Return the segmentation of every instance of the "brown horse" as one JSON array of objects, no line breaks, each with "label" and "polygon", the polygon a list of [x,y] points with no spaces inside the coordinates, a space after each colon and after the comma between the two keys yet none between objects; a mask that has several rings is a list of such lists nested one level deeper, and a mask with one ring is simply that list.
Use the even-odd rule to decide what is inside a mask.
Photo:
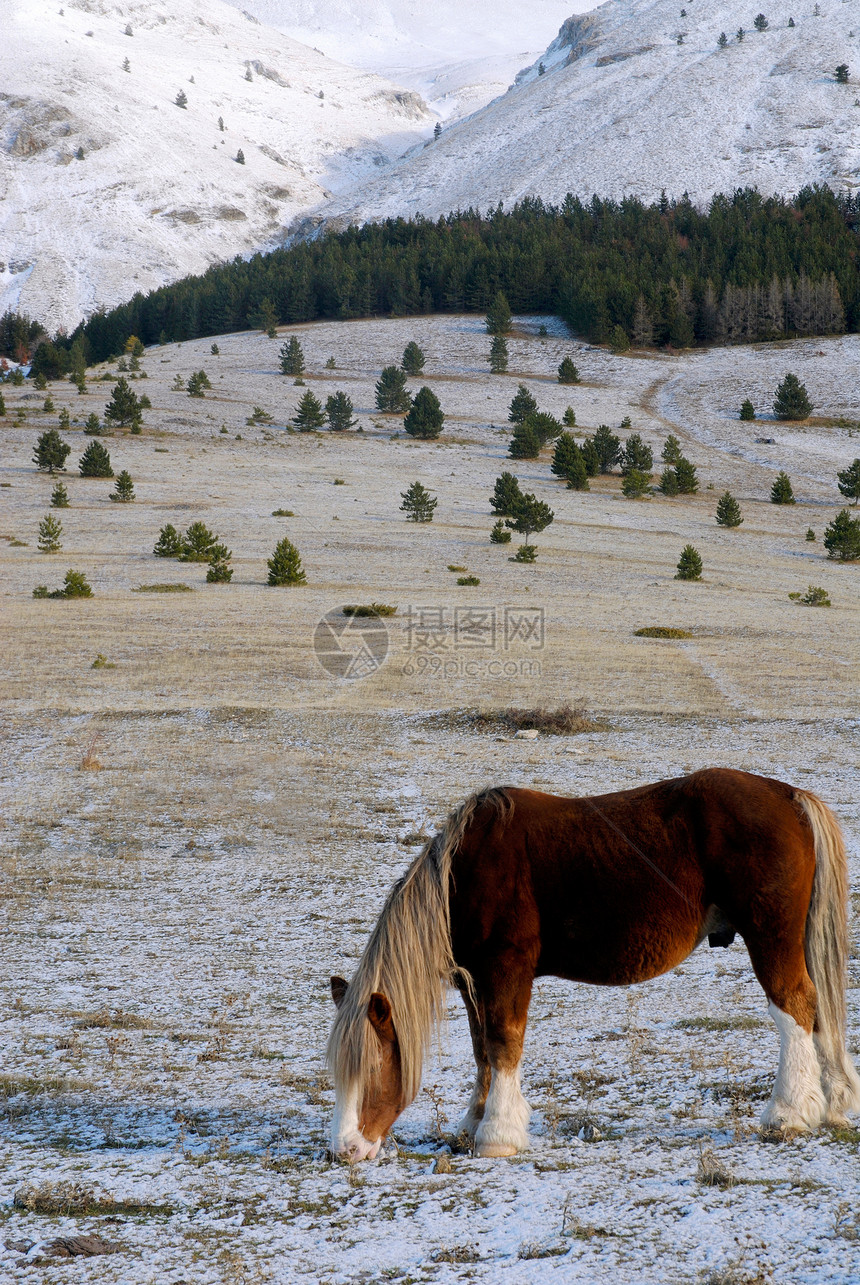
[{"label": "brown horse", "polygon": [[457,986],[467,1007],[477,1068],[473,1094],[460,1128],[472,1137],[477,1156],[509,1156],[528,1146],[529,1109],[520,1089],[520,1064],[533,979],[544,974],[595,984],[623,986],[647,980],[676,967],[709,935],[712,945],[726,945],[740,932],[780,1035],[779,1069],[762,1125],[793,1133],[844,1120],[846,1111],[860,1111],[860,1080],[845,1047],[845,1007],[847,870],[844,846],[836,818],[816,796],[778,781],[733,770],[713,769],[635,789],[591,798],[564,798],[519,788],[489,790],[472,796],[452,815],[392,889],[350,984],[333,977],[331,987],[337,1010],[327,1050],[337,1089],[332,1150],[353,1160],[374,1157],[395,1120],[418,1094],[425,1050],[442,1012],[446,984]]}]

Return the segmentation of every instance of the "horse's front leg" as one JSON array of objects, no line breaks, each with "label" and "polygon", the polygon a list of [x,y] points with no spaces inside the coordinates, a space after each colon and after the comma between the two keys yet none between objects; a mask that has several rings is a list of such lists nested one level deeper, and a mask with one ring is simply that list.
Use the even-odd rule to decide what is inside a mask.
[{"label": "horse's front leg", "polygon": [[506,1157],[527,1149],[530,1108],[522,1093],[520,1068],[533,975],[530,969],[524,971],[520,957],[505,961],[495,972],[496,986],[482,995],[483,1037],[490,1074],[488,1091],[482,1117],[475,1133],[475,1154],[484,1157]]},{"label": "horse's front leg", "polygon": [[461,993],[467,1011],[476,1066],[475,1080],[471,1096],[465,1113],[457,1126],[457,1135],[465,1134],[473,1143],[478,1128],[483,1118],[491,1081],[491,1070],[486,1048],[483,1021],[469,993],[464,989]]}]

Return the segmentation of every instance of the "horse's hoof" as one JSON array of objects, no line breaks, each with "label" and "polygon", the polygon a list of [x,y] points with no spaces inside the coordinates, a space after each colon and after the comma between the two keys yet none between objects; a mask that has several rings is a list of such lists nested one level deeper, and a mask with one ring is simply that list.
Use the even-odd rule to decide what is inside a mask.
[{"label": "horse's hoof", "polygon": [[477,1144],[475,1151],[475,1155],[480,1158],[503,1158],[513,1156],[518,1153],[518,1148],[512,1144],[487,1142]]}]

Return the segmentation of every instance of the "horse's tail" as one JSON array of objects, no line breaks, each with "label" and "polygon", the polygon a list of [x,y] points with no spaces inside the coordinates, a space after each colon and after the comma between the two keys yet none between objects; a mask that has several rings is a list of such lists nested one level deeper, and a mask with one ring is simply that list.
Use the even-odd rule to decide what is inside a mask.
[{"label": "horse's tail", "polygon": [[471,990],[471,977],[458,967],[453,955],[449,895],[453,859],[479,806],[487,804],[498,814],[505,816],[512,805],[504,790],[493,789],[474,794],[448,817],[442,829],[428,842],[390,892],[337,1013],[328,1044],[327,1057],[338,1087],[367,1080],[377,1069],[372,1033],[366,1009],[372,992],[383,992],[391,1002],[400,1051],[402,1084],[405,1098],[413,1101],[420,1086],[424,1057],[433,1034],[443,1021],[445,988],[449,983]]},{"label": "horse's tail", "polygon": [[807,967],[817,993],[815,1033],[825,1070],[831,1080],[828,1096],[832,1104],[848,1110],[860,1111],[860,1081],[846,1049],[846,992],[849,945],[847,914],[848,894],[848,871],[844,840],[836,816],[818,797],[806,791],[797,790],[794,797],[803,809],[814,836],[815,870],[805,934],[805,951]]}]

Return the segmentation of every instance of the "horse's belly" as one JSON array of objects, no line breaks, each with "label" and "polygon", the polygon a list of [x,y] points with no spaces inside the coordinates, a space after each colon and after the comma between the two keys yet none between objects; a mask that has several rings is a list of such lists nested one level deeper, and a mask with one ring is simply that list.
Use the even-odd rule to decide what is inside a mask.
[{"label": "horse's belly", "polygon": [[700,941],[700,919],[685,915],[680,917],[634,918],[625,929],[614,923],[597,924],[574,919],[545,923],[537,971],[539,975],[553,975],[576,981],[602,985],[627,985],[648,980],[670,970],[686,959]]}]

